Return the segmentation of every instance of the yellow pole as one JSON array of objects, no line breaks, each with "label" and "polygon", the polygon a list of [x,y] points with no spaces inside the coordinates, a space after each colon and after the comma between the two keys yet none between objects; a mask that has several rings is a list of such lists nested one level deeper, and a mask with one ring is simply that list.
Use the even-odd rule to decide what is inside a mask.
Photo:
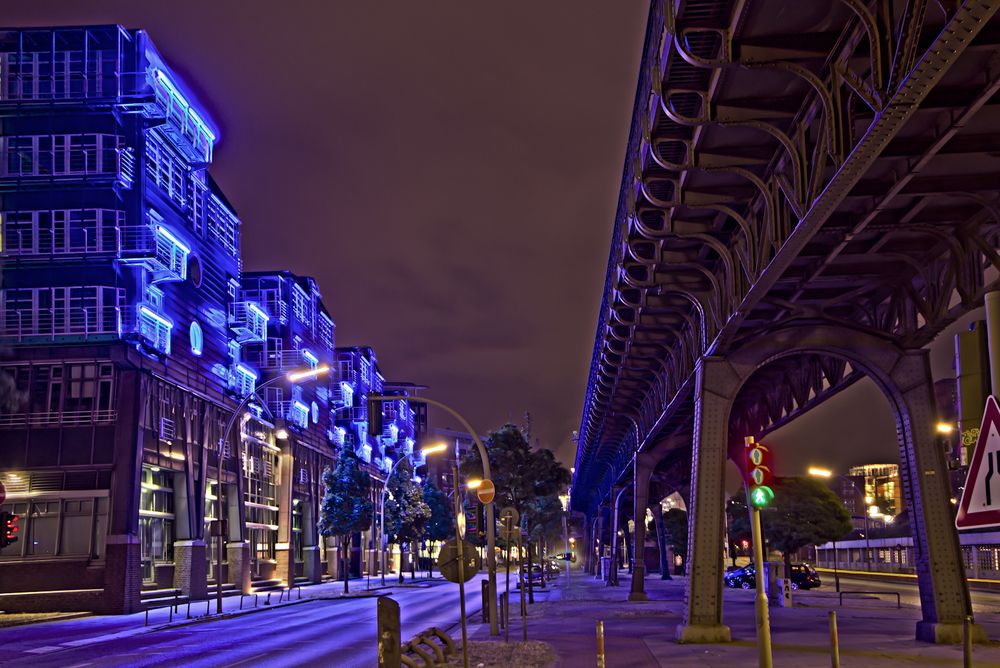
[{"label": "yellow pole", "polygon": [[829,613],[830,647],[831,645],[831,668],[840,668],[839,644],[839,640],[836,615],[836,611],[832,610]]},{"label": "yellow pole", "polygon": [[604,625],[602,621],[597,621],[596,625],[597,635],[597,668],[605,668],[606,665],[605,660]]},{"label": "yellow pole", "polygon": [[755,606],[755,616],[759,654],[759,668],[772,668],[772,656],[768,606],[767,598],[764,589],[763,543],[759,508],[751,506],[750,510],[752,527],[756,591]]},{"label": "yellow pole", "polygon": [[458,518],[461,513],[461,491],[457,461],[454,467],[454,488],[455,500],[457,551],[458,560],[461,628],[462,638],[463,668],[469,668],[465,597],[465,577],[462,528],[459,524]]}]

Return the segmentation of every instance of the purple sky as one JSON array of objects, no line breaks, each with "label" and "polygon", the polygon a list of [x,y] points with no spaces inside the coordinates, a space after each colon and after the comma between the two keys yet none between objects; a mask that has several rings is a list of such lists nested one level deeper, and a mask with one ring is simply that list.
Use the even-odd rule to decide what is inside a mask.
[{"label": "purple sky", "polygon": [[117,23],[148,30],[167,62],[184,77],[221,131],[212,170],[242,218],[245,269],[285,268],[317,278],[335,322],[340,345],[373,344],[387,377],[430,385],[428,395],[455,405],[482,432],[531,411],[535,436],[569,462],[573,457],[570,431],[578,429],[648,8],[645,3],[591,0],[569,3],[388,2],[168,2],[32,0],[5,4],[0,22],[7,25]]}]

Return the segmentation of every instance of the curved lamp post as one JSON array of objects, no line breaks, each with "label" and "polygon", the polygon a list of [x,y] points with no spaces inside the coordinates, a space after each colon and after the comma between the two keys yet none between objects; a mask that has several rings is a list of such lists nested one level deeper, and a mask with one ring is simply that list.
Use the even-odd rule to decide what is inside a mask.
[{"label": "curved lamp post", "polygon": [[219,442],[217,465],[216,489],[217,519],[219,530],[216,560],[216,586],[217,613],[222,613],[222,576],[221,569],[223,557],[222,512],[222,485],[221,480],[222,474],[224,446],[229,440],[231,430],[243,410],[259,390],[281,381],[296,383],[308,380],[313,380],[328,373],[331,369],[326,365],[321,365],[314,368],[292,371],[286,374],[274,377],[257,387],[243,398],[228,422],[223,436]]},{"label": "curved lamp post", "polygon": [[[869,518],[867,504],[868,499],[861,490],[859,490],[855,481],[849,476],[841,474],[834,474],[829,470],[817,467],[809,467],[807,472],[809,476],[828,479],[835,475],[838,479],[846,481],[850,484],[856,494],[861,494],[866,503],[865,511],[863,513],[864,529],[864,533],[866,545],[866,563],[868,572],[872,572],[871,565],[871,554],[869,524]],[[840,586],[836,540],[833,539],[834,563],[835,591],[840,592]],[[853,514],[850,519],[857,519]]]},{"label": "curved lamp post", "polygon": [[[381,584],[385,587],[385,577],[387,542],[384,530],[384,509],[385,500],[388,489],[388,483],[393,473],[399,465],[403,461],[412,457],[412,452],[401,458],[392,466],[383,483],[379,508],[380,522],[379,532],[381,548]],[[446,449],[446,445],[441,443],[421,448],[420,452],[425,456],[442,452]]]},{"label": "curved lamp post", "polygon": [[[488,576],[490,634],[494,636],[499,635],[499,622],[497,614],[497,596],[495,532],[494,503],[486,504],[486,524]],[[435,406],[444,410],[457,420],[473,439],[479,451],[483,468],[483,479],[492,479],[487,450],[471,424],[459,413],[449,406],[441,402],[423,397],[405,397],[411,403],[421,403]],[[368,400],[383,402],[399,400],[399,396],[389,396],[369,395]]]}]

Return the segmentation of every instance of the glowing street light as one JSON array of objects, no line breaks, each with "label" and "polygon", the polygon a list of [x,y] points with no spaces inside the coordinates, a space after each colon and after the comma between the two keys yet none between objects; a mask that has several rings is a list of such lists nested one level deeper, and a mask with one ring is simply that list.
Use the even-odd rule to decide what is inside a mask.
[{"label": "glowing street light", "polygon": [[293,371],[288,373],[285,378],[291,383],[296,383],[305,380],[309,380],[317,378],[329,372],[330,369],[328,365],[320,365],[311,369]]},{"label": "glowing street light", "polygon": [[955,430],[955,426],[953,424],[945,422],[938,422],[936,425],[936,433],[943,435],[950,435]]},{"label": "glowing street light", "polygon": [[832,475],[832,471],[824,468],[810,466],[807,471],[808,475],[816,477],[826,478],[830,478]]},{"label": "glowing street light", "polygon": [[480,479],[469,479],[466,484],[466,488],[470,490],[476,490],[481,486],[483,481]]},{"label": "glowing street light", "polygon": [[279,428],[275,433],[275,437],[279,440],[287,440],[289,436],[289,432],[283,428]]},{"label": "glowing street light", "polygon": [[444,451],[447,449],[447,445],[444,443],[437,443],[437,444],[426,446],[420,449],[421,454],[425,456],[439,453]]}]

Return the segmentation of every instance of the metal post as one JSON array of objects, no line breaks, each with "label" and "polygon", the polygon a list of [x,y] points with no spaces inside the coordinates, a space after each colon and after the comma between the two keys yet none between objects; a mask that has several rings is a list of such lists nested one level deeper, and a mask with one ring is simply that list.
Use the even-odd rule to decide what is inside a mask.
[{"label": "metal post", "polygon": [[751,519],[756,589],[757,593],[755,600],[755,616],[759,654],[759,668],[772,668],[772,657],[768,605],[764,589],[764,573],[763,542],[759,509],[751,505],[750,510]]},{"label": "metal post", "polygon": [[[464,583],[465,579],[463,545],[464,539],[458,519],[461,512],[460,496],[456,491],[455,498],[456,528],[459,584],[462,641],[463,663],[464,668],[469,668],[468,651],[468,644],[466,620],[465,591]],[[454,477],[456,490],[458,489],[459,477],[457,461],[454,467]],[[491,619],[496,620],[495,616],[491,609]]]},{"label": "metal post", "polygon": [[833,558],[834,556],[833,566],[835,582],[835,591],[839,593],[840,591],[840,584],[838,566],[838,553],[837,549],[836,540],[833,540]]},{"label": "metal post", "polygon": [[604,629],[603,621],[596,621],[597,645],[597,668],[606,668],[605,656]]},{"label": "metal post", "polygon": [[[509,515],[504,518],[504,525],[506,540],[506,577],[505,592],[506,602],[509,603],[510,581],[510,569],[511,547],[510,543],[511,529],[511,519]],[[509,642],[509,604],[505,608],[504,626],[505,624],[505,642]]]},{"label": "metal post", "polygon": [[866,549],[866,568],[869,573],[872,572],[870,537],[870,533],[868,515],[866,510],[864,516],[865,537]]},{"label": "metal post", "polygon": [[[520,607],[522,626],[522,637],[523,641],[527,641],[526,603],[525,598],[525,588],[523,582],[519,588],[520,596]],[[517,546],[519,562],[519,566],[522,565],[522,547],[520,529],[517,536]]]},{"label": "metal post", "polygon": [[966,616],[963,621],[963,668],[972,668],[972,630],[973,618],[970,616]]},{"label": "metal post", "polygon": [[989,356],[991,387],[991,393],[995,395],[1000,391],[1000,291],[995,291],[985,294],[985,305],[987,328],[987,344]]},{"label": "metal post", "polygon": [[836,615],[836,611],[830,609],[829,614],[830,647],[831,649],[831,668],[840,668],[839,645],[839,640]]}]

